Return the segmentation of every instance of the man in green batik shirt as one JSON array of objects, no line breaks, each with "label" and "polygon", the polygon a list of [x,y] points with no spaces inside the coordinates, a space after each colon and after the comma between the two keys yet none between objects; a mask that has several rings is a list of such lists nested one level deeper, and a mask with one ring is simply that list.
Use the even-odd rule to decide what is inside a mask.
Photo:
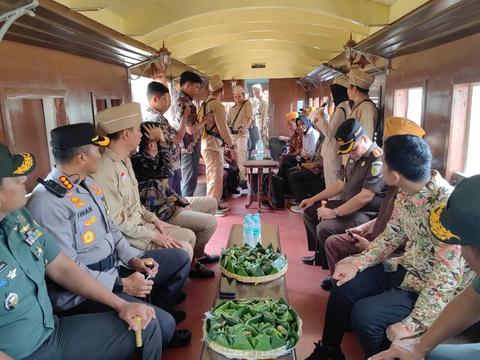
[{"label": "man in green batik shirt", "polygon": [[[132,318],[140,315],[145,329],[142,334],[144,346],[144,359],[156,360],[161,358],[162,348],[162,339],[160,327],[156,320],[149,324],[154,316],[153,308],[143,304],[129,303],[115,295],[63,253],[42,227],[37,224],[26,209],[25,186],[26,176],[35,169],[35,157],[30,154],[13,155],[5,145],[0,144],[0,297],[4,303],[0,303],[0,360],[24,359],[35,360],[67,359],[71,360],[98,359],[128,359],[133,357],[135,350],[134,333],[128,330],[137,328]],[[45,275],[58,284],[77,294],[105,304],[112,307],[112,312],[68,317],[60,319],[54,316],[47,290]]]}]

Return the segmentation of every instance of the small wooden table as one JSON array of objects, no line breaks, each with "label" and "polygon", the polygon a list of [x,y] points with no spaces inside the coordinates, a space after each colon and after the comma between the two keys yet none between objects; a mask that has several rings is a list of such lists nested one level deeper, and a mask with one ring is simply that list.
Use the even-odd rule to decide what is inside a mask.
[{"label": "small wooden table", "polygon": [[[261,213],[262,201],[267,200],[272,208],[274,208],[272,203],[271,178],[271,171],[275,166],[279,165],[279,161],[269,160],[260,160],[256,161],[247,161],[243,164],[247,171],[251,191],[248,198],[248,203],[244,206],[248,209],[255,200],[255,196],[257,197],[258,205],[258,212]],[[263,174],[264,168],[268,168],[268,195],[264,195],[262,186],[263,180]],[[258,178],[257,180],[258,184],[257,195],[253,191],[253,173],[254,169],[257,169]]]},{"label": "small wooden table", "polygon": [[[285,275],[273,281],[256,285],[237,282],[237,290],[236,299],[246,299],[258,297],[263,298],[270,297],[277,301],[282,297],[288,304],[288,298],[287,287]],[[273,224],[262,224],[262,246],[267,247],[271,242],[274,249],[281,249],[279,233],[277,225]],[[240,224],[234,224],[231,229],[227,244],[227,248],[231,247],[235,244],[239,246],[243,246],[243,226]],[[227,358],[213,350],[204,344],[200,360],[228,360]],[[297,360],[295,349],[290,353],[277,358],[276,360]],[[219,290],[218,288],[213,305],[213,308],[222,301],[219,296]],[[225,277],[222,273],[220,277]]]}]

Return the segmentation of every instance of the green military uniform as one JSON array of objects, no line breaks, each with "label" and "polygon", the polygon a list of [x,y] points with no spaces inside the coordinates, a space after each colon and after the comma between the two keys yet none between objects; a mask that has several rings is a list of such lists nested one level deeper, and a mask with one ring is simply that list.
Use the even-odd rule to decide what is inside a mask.
[{"label": "green military uniform", "polygon": [[[0,221],[0,297],[3,301],[0,305],[0,351],[15,359],[34,359],[38,360],[67,359],[126,359],[134,353],[134,333],[128,330],[128,325],[113,312],[103,314],[76,316],[60,319],[54,316],[47,290],[45,276],[49,267],[60,254],[60,249],[44,230],[32,218],[30,214],[24,207],[7,215]],[[13,155],[4,145],[0,143],[0,179],[27,175],[35,169],[35,158],[31,154]],[[144,350],[150,359],[161,359],[161,330],[154,320],[142,334],[145,346]]]}]

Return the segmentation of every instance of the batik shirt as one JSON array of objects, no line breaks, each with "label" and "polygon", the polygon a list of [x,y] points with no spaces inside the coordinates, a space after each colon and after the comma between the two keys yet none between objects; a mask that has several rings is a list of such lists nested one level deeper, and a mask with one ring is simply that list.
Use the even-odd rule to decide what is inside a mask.
[{"label": "batik shirt", "polygon": [[[196,125],[198,122],[197,114],[197,110],[190,97],[184,93],[180,93],[175,99],[174,105],[175,109],[175,124],[179,125],[184,114],[186,110],[188,114],[186,121],[186,125],[187,127]],[[200,147],[201,143],[200,140],[202,132],[198,130],[198,132],[191,135],[186,132],[180,145],[181,151],[183,153],[192,153],[195,147],[200,154]]]},{"label": "batik shirt", "polygon": [[168,146],[174,170],[177,170],[181,168],[181,150],[179,144],[173,142],[173,140],[177,134],[177,130],[170,125],[168,121],[163,115],[163,114],[152,108],[147,108],[147,113],[146,117],[143,121],[158,122],[163,131],[165,140]]},{"label": "batik shirt", "polygon": [[[404,290],[417,293],[419,296],[412,312],[403,321],[403,325],[413,336],[427,330],[452,298],[467,287],[473,278],[474,273],[470,269],[461,255],[461,249],[459,245],[449,245],[438,240],[430,231],[429,220],[431,211],[446,202],[453,188],[434,170],[431,180],[416,195],[412,197],[402,190],[398,192],[392,216],[383,233],[371,243],[369,247],[352,262],[361,271],[378,264],[383,261],[385,272],[395,272],[400,264],[408,271],[400,287]],[[386,260],[402,243],[406,236],[408,239],[403,256]]]},{"label": "batik shirt", "polygon": [[303,148],[303,135],[302,133],[295,130],[291,133],[288,153],[290,154],[294,154],[295,153]]}]

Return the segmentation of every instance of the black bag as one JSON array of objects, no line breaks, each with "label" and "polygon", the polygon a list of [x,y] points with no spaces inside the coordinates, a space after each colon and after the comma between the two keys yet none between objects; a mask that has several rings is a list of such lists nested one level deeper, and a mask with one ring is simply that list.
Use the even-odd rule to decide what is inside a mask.
[{"label": "black bag", "polygon": [[[285,205],[285,201],[283,187],[283,179],[272,172],[271,176],[272,186],[272,204],[277,208],[283,208]],[[263,174],[263,178],[262,182],[263,192],[265,195],[269,195],[268,186],[268,174]],[[256,194],[258,190],[258,174],[253,174],[253,187],[252,191]],[[263,204],[269,206],[268,201],[263,201]]]},{"label": "black bag", "polygon": [[276,161],[279,161],[282,154],[283,149],[286,145],[286,142],[281,140],[277,137],[270,137],[269,142],[269,148],[271,155],[272,159]]}]

